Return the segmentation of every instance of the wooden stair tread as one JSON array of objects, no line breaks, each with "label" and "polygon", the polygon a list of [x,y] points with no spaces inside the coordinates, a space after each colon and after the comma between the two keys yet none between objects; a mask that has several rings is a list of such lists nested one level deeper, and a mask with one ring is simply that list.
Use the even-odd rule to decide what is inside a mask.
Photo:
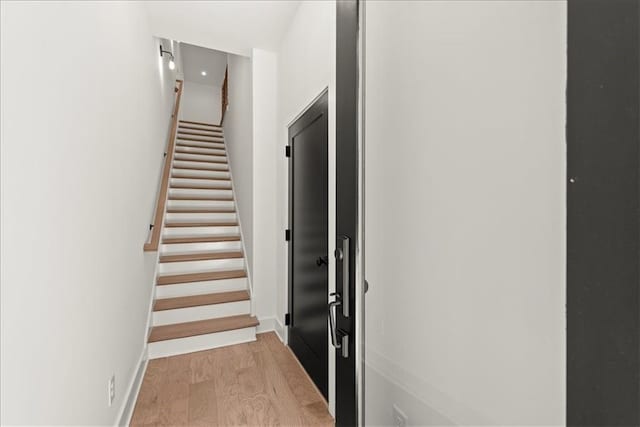
[{"label": "wooden stair tread", "polygon": [[[209,148],[201,147],[197,147],[197,149],[193,149],[187,150],[182,147],[178,146],[180,147],[177,147],[175,153],[178,154],[194,154],[211,156],[220,157],[226,157],[226,154],[216,154],[205,150],[212,150]],[[220,148],[218,149],[224,151],[224,149]]]},{"label": "wooden stair tread", "polygon": [[155,300],[154,307],[154,311],[160,311],[192,307],[242,301],[250,300],[249,293],[245,290],[242,291],[234,291],[197,295],[160,299]]},{"label": "wooden stair tread", "polygon": [[217,124],[194,121],[184,120],[179,120],[180,123],[184,123],[200,125],[208,126],[220,129],[221,127],[221,126]]},{"label": "wooden stair tread", "polygon": [[165,223],[165,227],[205,227],[226,226],[238,226],[238,221],[215,221],[213,222],[173,222]]},{"label": "wooden stair tread", "polygon": [[214,149],[222,150],[225,144],[225,141],[199,141],[203,145],[198,145],[193,142],[189,140],[185,140],[183,141],[176,141],[176,147],[179,148],[185,146],[192,146],[196,148],[207,149]]},{"label": "wooden stair tread", "polygon": [[[211,143],[220,142],[218,141],[214,141],[214,140],[198,138],[181,136],[178,135],[177,139],[180,140],[193,141],[206,142]],[[218,139],[223,140],[222,136]]]},{"label": "wooden stair tread", "polygon": [[215,137],[220,136],[223,134],[220,132],[211,131],[203,129],[201,132],[195,132],[192,130],[181,130],[179,127],[178,132],[178,134],[191,135],[200,136],[211,137]]},{"label": "wooden stair tread", "polygon": [[168,208],[166,213],[236,213],[235,209],[213,208],[205,208],[201,209],[195,208]]},{"label": "wooden stair tread", "polygon": [[157,277],[156,284],[160,286],[165,285],[196,282],[215,280],[231,279],[236,278],[242,278],[246,277],[246,272],[243,270],[226,270],[222,271],[217,271],[194,273],[175,274],[167,275],[161,275]]},{"label": "wooden stair tread", "polygon": [[230,178],[226,177],[201,177],[197,176],[191,177],[185,177],[172,175],[171,178],[178,179],[208,180],[211,181],[230,181]]},{"label": "wooden stair tread", "polygon": [[213,169],[209,168],[205,168],[201,166],[178,166],[174,164],[173,169],[195,170],[205,171],[220,172],[228,172],[229,170],[227,166],[227,168]]},{"label": "wooden stair tread", "polygon": [[169,200],[183,200],[206,201],[234,201],[232,196],[228,197],[218,196],[196,195],[173,195],[169,196]]},{"label": "wooden stair tread", "polygon": [[239,251],[232,251],[230,252],[208,252],[187,254],[171,255],[160,255],[160,263],[176,262],[195,261],[207,260],[224,259],[241,258],[243,257],[243,253]]},{"label": "wooden stair tread", "polygon": [[222,133],[223,131],[222,129],[210,128],[209,129],[205,128],[198,127],[191,125],[185,125],[181,124],[180,126],[179,124],[179,129],[186,129],[204,131],[202,132]]},{"label": "wooden stair tread", "polygon": [[153,327],[149,337],[148,342],[154,342],[214,333],[257,326],[259,323],[256,317],[248,315],[239,315],[213,319],[211,319],[167,325]]},{"label": "wooden stair tread", "polygon": [[224,143],[220,142],[214,144],[219,144],[223,145],[223,147],[218,146],[220,145],[212,146],[208,146],[210,147],[199,145],[195,145],[191,143],[187,142],[177,142],[176,145],[178,148],[183,147],[197,148],[200,149],[216,150],[225,151],[224,147]]},{"label": "wooden stair tread", "polygon": [[162,243],[165,244],[171,244],[194,243],[202,243],[219,242],[236,241],[240,241],[240,235],[224,235],[222,236],[205,236],[189,237],[185,237],[163,238]]},{"label": "wooden stair tread", "polygon": [[227,160],[214,160],[194,159],[179,159],[174,157],[175,162],[176,161],[180,161],[184,162],[184,161],[201,163],[220,164],[227,164]]},{"label": "wooden stair tread", "polygon": [[211,185],[207,186],[205,185],[199,186],[191,184],[186,184],[176,183],[178,184],[173,184],[169,187],[171,188],[180,189],[196,189],[201,190],[199,189],[206,190],[233,190],[231,189],[233,188],[224,186],[218,185]]}]

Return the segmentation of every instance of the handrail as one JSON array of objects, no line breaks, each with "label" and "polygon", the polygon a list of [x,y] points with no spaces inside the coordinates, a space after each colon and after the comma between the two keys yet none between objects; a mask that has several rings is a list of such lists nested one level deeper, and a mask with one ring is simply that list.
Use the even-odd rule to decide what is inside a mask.
[{"label": "handrail", "polygon": [[228,66],[226,67],[224,77],[221,94],[221,114],[220,127],[221,125],[222,127],[225,114],[228,104]]},{"label": "handrail", "polygon": [[178,120],[178,116],[183,85],[183,80],[176,80],[177,87],[176,88],[177,94],[172,117],[172,121],[168,146],[166,151],[160,190],[158,194],[154,219],[152,226],[150,241],[144,244],[144,251],[157,251],[159,246],[160,238],[161,226],[165,209],[171,169],[171,161],[174,149]]}]

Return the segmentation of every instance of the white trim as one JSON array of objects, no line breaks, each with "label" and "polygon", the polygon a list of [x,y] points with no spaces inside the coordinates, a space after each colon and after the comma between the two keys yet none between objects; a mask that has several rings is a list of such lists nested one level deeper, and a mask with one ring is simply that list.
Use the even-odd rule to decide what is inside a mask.
[{"label": "white trim", "polygon": [[126,397],[122,403],[117,420],[116,426],[128,426],[130,422],[141,387],[148,363],[147,346],[144,346],[137,364],[136,372],[132,378],[128,387]]},{"label": "white trim", "polygon": [[432,408],[457,425],[496,425],[486,414],[470,407],[411,372],[407,371],[404,367],[398,365],[383,355],[368,347],[365,367],[373,370],[391,385],[414,397],[426,407]]},{"label": "white trim", "polygon": [[[238,205],[234,184],[232,159],[226,143],[226,136],[224,139],[225,149],[228,165],[228,169],[233,197],[233,201],[240,234],[242,250],[247,282],[251,305],[250,312],[252,316],[255,314],[255,305],[253,293],[252,273],[249,264],[243,231],[242,221],[241,218],[239,204]],[[224,135],[224,123],[222,129]]]},{"label": "white trim", "polygon": [[[313,106],[323,95],[328,94],[329,90],[329,86],[325,86],[323,90],[310,101],[302,110],[302,111],[297,114],[286,126],[287,130]],[[288,141],[287,144],[288,146]]]},{"label": "white trim", "polygon": [[355,306],[354,327],[356,340],[353,344],[354,350],[356,409],[356,418],[358,426],[365,426],[365,352],[365,240],[365,179],[365,120],[366,116],[365,107],[366,47],[365,19],[366,15],[366,1],[358,0],[358,7],[357,18],[358,22],[357,37],[358,74],[357,91],[357,197],[357,214],[355,252]]},{"label": "white trim", "polygon": [[256,333],[275,332],[283,343],[285,343],[284,337],[284,327],[280,321],[274,316],[270,316],[257,319],[261,322],[256,329]]}]

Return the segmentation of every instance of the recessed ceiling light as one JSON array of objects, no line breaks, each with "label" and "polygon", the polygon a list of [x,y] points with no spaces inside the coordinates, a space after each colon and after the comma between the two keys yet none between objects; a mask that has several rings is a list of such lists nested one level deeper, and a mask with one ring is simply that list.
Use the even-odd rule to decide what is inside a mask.
[{"label": "recessed ceiling light", "polygon": [[207,72],[206,71],[202,71],[201,74],[202,76],[206,76],[207,74]]}]

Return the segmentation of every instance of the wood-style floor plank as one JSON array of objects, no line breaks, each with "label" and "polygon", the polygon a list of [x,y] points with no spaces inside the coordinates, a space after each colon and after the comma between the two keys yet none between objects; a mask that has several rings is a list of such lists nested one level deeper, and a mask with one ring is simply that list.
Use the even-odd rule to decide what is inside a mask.
[{"label": "wood-style floor plank", "polygon": [[132,426],[150,425],[167,426],[171,425],[216,426],[241,425],[246,426],[296,425],[333,426],[333,420],[328,412],[326,403],[288,348],[282,344],[274,333],[257,334],[257,342],[236,345],[150,361],[143,382],[131,422]]}]

